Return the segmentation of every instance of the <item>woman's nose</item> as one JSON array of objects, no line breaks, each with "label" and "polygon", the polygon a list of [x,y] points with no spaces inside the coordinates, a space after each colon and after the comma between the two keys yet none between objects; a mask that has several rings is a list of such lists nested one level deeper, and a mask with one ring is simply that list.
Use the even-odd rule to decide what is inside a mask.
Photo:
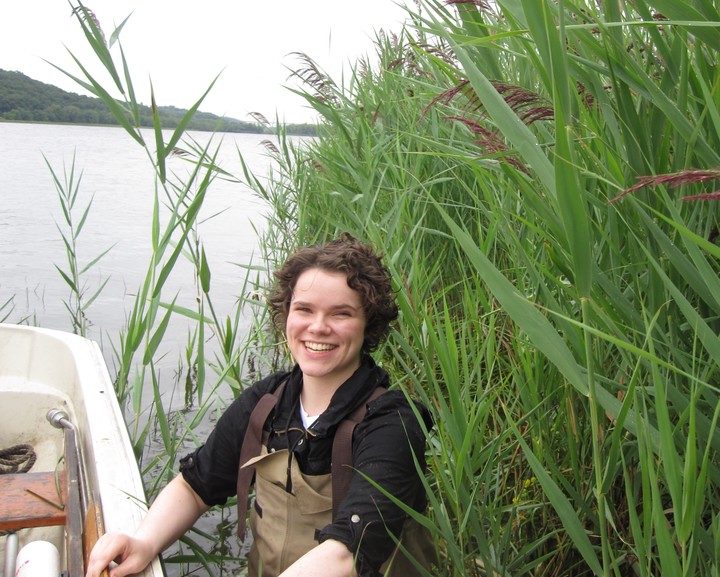
[{"label": "woman's nose", "polygon": [[309,329],[314,332],[322,333],[327,331],[328,327],[325,316],[318,314],[319,315],[314,315],[311,323]]}]

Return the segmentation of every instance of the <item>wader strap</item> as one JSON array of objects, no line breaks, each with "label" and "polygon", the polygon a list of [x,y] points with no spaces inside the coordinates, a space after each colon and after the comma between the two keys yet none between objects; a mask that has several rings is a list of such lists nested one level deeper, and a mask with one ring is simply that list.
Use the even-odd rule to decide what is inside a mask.
[{"label": "wader strap", "polygon": [[[285,381],[279,385],[275,392],[265,394],[252,411],[241,449],[237,482],[238,535],[241,540],[245,539],[247,509],[249,490],[255,470],[254,466],[242,467],[247,461],[261,454],[263,427],[270,413],[277,404],[285,385]],[[354,412],[339,424],[333,442],[331,471],[332,475],[333,519],[348,490],[353,471],[352,466],[352,438],[355,426],[364,419],[367,408],[367,404],[386,392],[385,387],[377,387],[366,401],[356,408]]]},{"label": "wader strap", "polygon": [[254,466],[242,467],[246,462],[252,458],[260,455],[262,446],[262,436],[264,425],[270,413],[276,405],[281,395],[285,385],[285,380],[278,387],[274,393],[266,393],[260,400],[252,411],[241,449],[237,481],[238,537],[244,541],[246,530],[246,518],[249,490],[255,470]]},{"label": "wader strap", "polygon": [[334,520],[341,504],[347,493],[353,472],[352,463],[352,441],[354,429],[358,423],[364,419],[367,408],[367,404],[374,400],[387,391],[384,387],[377,387],[366,401],[356,408],[354,412],[341,422],[338,427],[333,441],[331,470],[332,476],[332,515]]}]

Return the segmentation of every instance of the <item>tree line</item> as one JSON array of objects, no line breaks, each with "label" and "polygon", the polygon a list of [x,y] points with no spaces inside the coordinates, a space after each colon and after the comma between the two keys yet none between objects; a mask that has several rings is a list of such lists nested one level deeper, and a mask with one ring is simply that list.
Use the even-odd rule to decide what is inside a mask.
[{"label": "tree line", "polygon": [[[65,91],[55,86],[35,80],[20,72],[0,70],[0,121],[60,123],[98,125],[118,125],[117,120],[100,99]],[[227,118],[204,112],[197,112],[190,123],[189,130],[241,133],[274,133],[273,128],[260,122],[247,122],[231,118]],[[158,110],[164,128],[175,129],[187,111],[173,106],[160,106]],[[285,127],[288,134],[307,136],[316,136],[316,126],[312,124],[289,124]],[[141,126],[152,127],[152,112],[151,107],[140,105],[140,118]]]}]

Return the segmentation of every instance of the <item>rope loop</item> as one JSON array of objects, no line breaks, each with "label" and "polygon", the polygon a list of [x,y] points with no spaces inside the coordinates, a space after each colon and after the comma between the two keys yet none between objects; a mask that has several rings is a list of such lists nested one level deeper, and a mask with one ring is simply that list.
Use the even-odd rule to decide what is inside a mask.
[{"label": "rope loop", "polygon": [[0,450],[0,474],[26,473],[30,470],[36,461],[36,455],[32,445],[26,444],[19,444],[8,448]]}]

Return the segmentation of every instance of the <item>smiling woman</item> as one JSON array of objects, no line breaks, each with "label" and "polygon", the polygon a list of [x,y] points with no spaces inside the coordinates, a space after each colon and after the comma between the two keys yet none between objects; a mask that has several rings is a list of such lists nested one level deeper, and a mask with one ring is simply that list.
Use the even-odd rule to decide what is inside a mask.
[{"label": "smiling woman", "polygon": [[397,318],[397,306],[394,300],[389,274],[378,256],[367,246],[346,235],[340,239],[319,247],[307,247],[294,254],[275,275],[278,284],[270,298],[278,328],[284,330],[290,351],[296,362],[303,368],[304,385],[301,401],[304,408],[313,416],[326,409],[335,390],[360,366],[362,353],[372,352],[380,341],[385,338],[391,322]]},{"label": "smiling woman", "polygon": [[330,403],[330,399],[339,385],[343,382],[360,366],[361,352],[366,321],[359,293],[348,286],[345,275],[313,268],[305,271],[298,277],[294,290],[286,325],[286,335],[289,349],[294,359],[303,369],[304,385],[300,400],[304,408],[311,415],[319,415]]},{"label": "smiling woman", "polygon": [[[244,391],[225,411],[205,444],[181,460],[180,473],[159,495],[134,537],[118,534],[104,536],[92,552],[88,577],[95,577],[116,558],[121,563],[110,571],[110,577],[121,577],[137,571],[191,527],[203,512],[237,494],[240,514],[239,533],[244,538],[246,496],[253,477],[255,482],[255,501],[250,517],[253,540],[248,563],[250,577],[349,576],[373,577],[378,574],[412,576],[418,572],[396,542],[417,551],[419,539],[410,536],[415,527],[408,510],[422,511],[427,503],[422,477],[425,466],[425,432],[433,426],[426,408],[398,391],[389,391],[389,376],[368,354],[385,338],[398,313],[389,273],[373,249],[348,235],[322,245],[300,249],[277,271],[269,302],[277,324],[285,334],[296,364],[291,370],[270,375]],[[432,558],[433,545],[427,540],[428,550],[421,552],[423,558]]]}]

